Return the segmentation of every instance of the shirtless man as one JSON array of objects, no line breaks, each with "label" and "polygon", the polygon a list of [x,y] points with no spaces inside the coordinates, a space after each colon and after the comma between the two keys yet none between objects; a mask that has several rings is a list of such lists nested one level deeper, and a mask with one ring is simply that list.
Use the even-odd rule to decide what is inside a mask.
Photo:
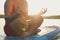
[{"label": "shirtless man", "polygon": [[[6,21],[6,23],[4,27],[4,31],[6,33],[7,36],[21,36],[22,33],[22,37],[24,37],[24,36],[29,36],[30,35],[38,33],[38,28],[42,23],[43,22],[43,19],[42,16],[40,16],[39,14],[34,16],[32,18],[28,18],[28,4],[27,3],[26,0],[6,0],[4,8],[5,7],[5,10],[4,11],[5,11],[5,21]],[[11,25],[10,25],[11,23],[13,24],[13,23],[17,23],[15,21],[16,18],[20,18],[20,21],[22,24],[26,25],[31,28],[29,28],[29,31],[26,32],[23,32],[24,33],[18,32],[15,30],[14,27],[11,27]],[[27,20],[32,19],[30,20],[30,23],[29,22],[26,22]],[[43,12],[44,13],[46,12],[46,10]],[[18,28],[18,31],[21,30]],[[27,24],[29,24],[29,26]],[[37,16],[35,17],[35,16]],[[18,22],[18,21],[17,21]],[[20,33],[21,33],[21,34]]]}]

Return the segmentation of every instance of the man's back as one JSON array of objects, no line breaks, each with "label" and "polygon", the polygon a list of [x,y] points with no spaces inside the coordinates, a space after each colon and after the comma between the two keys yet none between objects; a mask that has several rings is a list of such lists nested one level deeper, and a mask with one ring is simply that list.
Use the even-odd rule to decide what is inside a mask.
[{"label": "man's back", "polygon": [[5,15],[13,15],[17,10],[18,7],[18,11],[19,11],[21,15],[26,15],[27,17],[28,13],[28,6],[26,0],[7,0],[5,4],[5,8],[4,12],[5,10]]},{"label": "man's back", "polygon": [[[27,4],[25,0],[7,0],[5,3],[5,11],[4,9],[5,13],[5,16],[9,16],[7,17],[11,16],[9,17],[13,18],[12,15],[13,15],[17,12],[15,11],[19,12],[21,18],[23,16],[24,17],[28,15],[28,11]],[[6,18],[5,17],[6,23],[4,29],[5,33],[8,35],[14,35],[14,32],[11,28],[10,23],[11,23],[8,19],[8,22]],[[18,8],[18,9],[17,10],[17,8]],[[10,18],[10,20],[11,20],[11,19]],[[23,21],[23,20],[22,19],[22,21]]]}]

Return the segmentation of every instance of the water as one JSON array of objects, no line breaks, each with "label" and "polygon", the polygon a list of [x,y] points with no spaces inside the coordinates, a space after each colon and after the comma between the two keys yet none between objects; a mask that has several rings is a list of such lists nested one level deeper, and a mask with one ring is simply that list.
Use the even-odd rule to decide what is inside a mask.
[{"label": "water", "polygon": [[5,35],[3,28],[5,24],[5,20],[2,18],[0,18],[0,35]]},{"label": "water", "polygon": [[[55,25],[60,27],[60,19],[44,19],[43,24],[42,22],[41,28],[44,27],[48,26],[52,26]],[[3,28],[5,24],[5,20],[2,18],[0,18],[0,35],[5,35]],[[43,31],[44,31],[44,30],[43,29]]]},{"label": "water", "polygon": [[[55,26],[60,27],[60,19],[44,19],[43,23],[42,23],[41,27],[39,27],[41,30],[42,31],[38,34],[42,35],[46,34],[56,29],[54,28],[49,28],[49,26],[53,26],[51,27]],[[46,28],[47,25],[48,28]]]},{"label": "water", "polygon": [[43,23],[44,24],[40,25],[44,27],[45,26],[52,26],[53,25],[60,26],[60,19],[44,19]]}]

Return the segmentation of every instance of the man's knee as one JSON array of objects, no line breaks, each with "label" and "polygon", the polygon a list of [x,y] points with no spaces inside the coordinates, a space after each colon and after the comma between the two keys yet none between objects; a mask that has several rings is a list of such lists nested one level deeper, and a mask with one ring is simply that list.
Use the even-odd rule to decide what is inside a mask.
[{"label": "man's knee", "polygon": [[44,19],[41,15],[40,18],[40,22],[43,22]]},{"label": "man's knee", "polygon": [[37,17],[37,25],[40,26],[41,26],[42,22],[43,24],[43,20],[44,20],[42,16],[38,16],[40,17]]}]

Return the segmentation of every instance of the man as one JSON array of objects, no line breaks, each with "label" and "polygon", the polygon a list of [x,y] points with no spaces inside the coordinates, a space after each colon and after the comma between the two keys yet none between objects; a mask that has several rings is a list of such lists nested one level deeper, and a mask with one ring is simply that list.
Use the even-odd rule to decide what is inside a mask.
[{"label": "man", "polygon": [[[4,9],[5,13],[5,19],[6,23],[4,28],[4,32],[5,32],[7,36],[18,36],[25,37],[31,35],[37,34],[38,32],[38,27],[42,24],[43,20],[42,16],[39,15],[41,14],[34,15],[33,17],[29,17],[28,14],[28,5],[26,1],[27,0],[6,0],[5,4],[4,8],[5,6],[5,11]],[[45,9],[44,12],[41,13],[44,13],[47,11]],[[26,32],[26,30],[27,30],[27,31]]]}]

